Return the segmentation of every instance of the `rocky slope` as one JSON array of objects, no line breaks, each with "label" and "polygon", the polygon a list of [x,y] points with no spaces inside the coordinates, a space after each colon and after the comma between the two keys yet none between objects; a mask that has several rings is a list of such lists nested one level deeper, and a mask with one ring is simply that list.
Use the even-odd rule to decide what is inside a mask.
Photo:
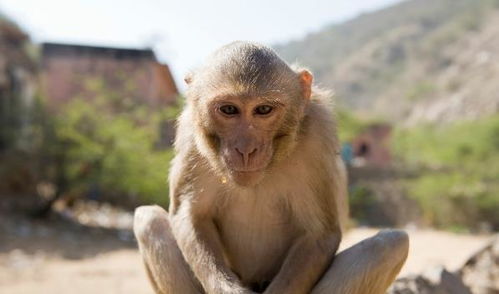
[{"label": "rocky slope", "polygon": [[390,121],[403,121],[409,124],[424,122],[444,122],[474,118],[497,113],[499,109],[499,35],[499,0],[411,0],[380,11],[363,15],[345,23],[327,27],[300,40],[276,46],[277,50],[286,60],[298,62],[311,68],[322,85],[334,88],[338,98],[343,106],[364,114]]}]

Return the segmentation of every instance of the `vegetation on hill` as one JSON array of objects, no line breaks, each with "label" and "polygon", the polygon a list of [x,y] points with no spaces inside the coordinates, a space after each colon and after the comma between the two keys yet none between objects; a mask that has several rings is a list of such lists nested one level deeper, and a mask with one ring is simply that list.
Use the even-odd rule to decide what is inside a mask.
[{"label": "vegetation on hill", "polygon": [[439,126],[431,125],[424,125],[409,129],[399,130],[394,138],[394,150],[406,166],[417,171],[417,176],[405,179],[404,185],[409,196],[418,202],[422,208],[424,220],[429,224],[447,228],[454,227],[465,227],[477,229],[481,226],[485,226],[489,229],[499,230],[499,183],[498,179],[499,171],[499,116],[471,122],[463,122],[452,125]]},{"label": "vegetation on hill", "polygon": [[363,120],[358,118],[354,114],[347,110],[340,110],[342,109],[336,111],[336,115],[337,123],[338,136],[341,142],[348,142],[353,139],[363,131],[364,131],[366,127],[369,123],[369,121]]}]

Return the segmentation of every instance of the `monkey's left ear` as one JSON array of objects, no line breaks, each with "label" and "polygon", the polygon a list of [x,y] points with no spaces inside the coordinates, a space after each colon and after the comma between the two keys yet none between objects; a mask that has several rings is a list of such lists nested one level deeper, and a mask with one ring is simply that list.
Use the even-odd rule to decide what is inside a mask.
[{"label": "monkey's left ear", "polygon": [[193,73],[191,72],[190,72],[186,74],[184,78],[184,82],[188,85],[192,82],[193,77]]},{"label": "monkey's left ear", "polygon": [[299,72],[299,77],[302,89],[303,97],[308,100],[311,96],[312,92],[312,88],[313,76],[308,70],[303,70]]}]

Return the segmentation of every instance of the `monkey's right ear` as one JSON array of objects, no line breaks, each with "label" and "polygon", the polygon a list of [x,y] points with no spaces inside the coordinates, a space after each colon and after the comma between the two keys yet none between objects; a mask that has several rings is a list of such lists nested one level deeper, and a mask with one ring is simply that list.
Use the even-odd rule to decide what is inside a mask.
[{"label": "monkey's right ear", "polygon": [[187,85],[191,84],[191,83],[193,79],[193,74],[194,73],[190,72],[186,74],[184,78],[184,80]]},{"label": "monkey's right ear", "polygon": [[313,77],[311,73],[307,70],[304,69],[299,72],[300,84],[301,82],[303,96],[306,100],[310,99],[312,91],[312,87]]}]

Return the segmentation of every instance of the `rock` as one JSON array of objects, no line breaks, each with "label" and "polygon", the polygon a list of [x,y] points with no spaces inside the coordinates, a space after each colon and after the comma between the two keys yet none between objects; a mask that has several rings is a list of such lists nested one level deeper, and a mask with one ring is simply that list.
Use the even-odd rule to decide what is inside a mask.
[{"label": "rock", "polygon": [[430,270],[422,274],[403,278],[397,280],[388,291],[389,294],[486,294],[499,294],[499,235],[495,240],[472,256],[458,272],[454,274],[441,267]]},{"label": "rock", "polygon": [[466,287],[459,275],[451,273],[442,267],[439,267],[423,273],[425,274],[398,279],[387,292],[390,294],[471,294],[470,288]]},{"label": "rock", "polygon": [[499,236],[487,246],[472,256],[465,264],[459,273],[464,281],[472,290],[473,294],[495,294],[499,293]]}]

